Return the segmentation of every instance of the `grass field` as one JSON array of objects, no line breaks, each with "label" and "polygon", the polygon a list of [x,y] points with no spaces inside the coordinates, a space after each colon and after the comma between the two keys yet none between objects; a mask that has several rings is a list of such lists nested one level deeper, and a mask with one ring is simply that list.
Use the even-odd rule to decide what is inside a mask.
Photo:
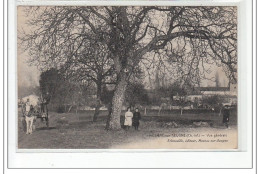
[{"label": "grass field", "polygon": [[[152,113],[152,112],[147,116],[142,116],[142,120],[140,122],[140,130],[136,131],[132,128],[128,131],[123,130],[117,131],[108,131],[104,130],[106,121],[106,112],[102,111],[96,123],[91,123],[91,116],[93,115],[93,111],[87,111],[89,112],[69,113],[58,114],[53,112],[49,113],[50,119],[50,126],[48,129],[45,124],[38,118],[35,125],[36,127],[32,135],[26,135],[23,129],[23,124],[19,119],[18,124],[18,148],[21,149],[95,149],[114,148],[118,149],[125,148],[150,148],[204,148],[235,148],[237,145],[237,118],[236,113],[231,113],[230,121],[231,129],[225,129],[222,123],[222,117],[215,113],[191,114],[186,114],[182,115],[178,114],[165,113],[158,117],[156,112]],[[169,143],[169,137],[166,135],[175,134],[207,134],[205,133],[216,134],[228,134],[229,142],[225,144],[221,143],[208,143],[208,146],[203,143]],[[199,126],[193,123],[195,122],[201,122],[200,121],[208,124]]]}]

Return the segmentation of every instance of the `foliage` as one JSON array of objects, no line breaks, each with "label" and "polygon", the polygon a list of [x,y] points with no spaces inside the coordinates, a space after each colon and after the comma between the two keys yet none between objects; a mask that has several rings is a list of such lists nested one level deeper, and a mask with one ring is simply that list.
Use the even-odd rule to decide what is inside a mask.
[{"label": "foliage", "polygon": [[103,104],[107,105],[111,105],[113,96],[114,90],[108,90],[107,86],[104,85],[102,91],[101,96],[101,100]]},{"label": "foliage", "polygon": [[204,104],[210,105],[212,107],[220,106],[224,100],[222,96],[218,95],[214,95],[212,96],[207,96],[203,97],[201,102]]},{"label": "foliage", "polygon": [[189,83],[185,84],[183,84],[178,81],[176,82],[172,85],[172,86],[170,90],[170,94],[173,104],[178,105],[183,107],[184,106],[187,104],[186,96],[190,93],[192,88]]},{"label": "foliage", "polygon": [[48,99],[48,104],[50,101],[50,100],[55,93],[56,89],[60,87],[59,86],[63,85],[62,84],[62,79],[63,79],[61,75],[59,74],[57,69],[52,68],[49,70],[45,71],[41,73],[39,82],[40,86],[40,88],[41,94],[43,98]]},{"label": "foliage", "polygon": [[53,106],[57,108],[57,111],[61,113],[66,111],[65,110],[65,105],[72,106],[79,105],[83,103],[85,103],[88,98],[86,96],[86,92],[88,88],[82,83],[77,82],[66,79],[63,74],[56,69],[52,68],[49,70],[45,71],[41,73],[40,78],[40,82],[39,80],[41,93],[43,98],[47,99],[47,102],[52,104]]},{"label": "foliage", "polygon": [[129,83],[126,92],[126,102],[127,102],[129,106],[135,107],[137,105],[145,105],[149,104],[149,98],[143,84],[139,83]]}]

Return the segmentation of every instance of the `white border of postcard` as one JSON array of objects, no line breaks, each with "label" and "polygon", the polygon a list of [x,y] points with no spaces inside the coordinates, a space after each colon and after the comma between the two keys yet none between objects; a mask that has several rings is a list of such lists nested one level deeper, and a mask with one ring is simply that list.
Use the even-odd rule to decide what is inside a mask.
[{"label": "white border of postcard", "polygon": [[[252,13],[252,1],[248,0],[218,1],[128,1],[53,1],[33,0],[35,1],[23,0],[18,1],[10,0],[8,2],[9,7],[8,12],[8,68],[8,162],[8,167],[13,168],[248,168],[252,167],[252,125],[253,121],[252,104],[252,61],[252,21],[251,17]],[[148,149],[150,150],[136,149],[132,150],[128,149],[123,150],[111,149],[94,150],[82,149],[77,150],[73,149],[61,150],[42,149],[18,150],[16,144],[17,115],[16,96],[16,16],[16,11],[17,5],[111,5],[161,5],[166,6],[171,5],[180,6],[178,5],[213,6],[238,6],[238,62],[238,73],[239,77],[238,84],[239,88],[238,95],[238,99],[239,103],[238,108],[238,150],[209,150],[163,149]],[[125,163],[126,160],[132,163]]]}]

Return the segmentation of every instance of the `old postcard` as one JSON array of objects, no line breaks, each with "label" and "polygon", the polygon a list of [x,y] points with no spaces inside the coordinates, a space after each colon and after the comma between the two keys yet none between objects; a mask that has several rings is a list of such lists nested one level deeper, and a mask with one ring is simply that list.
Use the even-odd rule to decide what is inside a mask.
[{"label": "old postcard", "polygon": [[238,80],[237,29],[237,6],[232,6],[17,6],[17,87],[18,91],[17,140],[18,149],[212,149],[221,149],[234,150],[238,149]]}]

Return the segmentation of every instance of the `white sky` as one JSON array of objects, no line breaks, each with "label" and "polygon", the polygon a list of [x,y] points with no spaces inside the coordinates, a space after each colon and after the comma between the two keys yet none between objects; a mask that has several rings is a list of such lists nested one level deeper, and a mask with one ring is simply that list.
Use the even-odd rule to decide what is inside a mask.
[{"label": "white sky", "polygon": [[[17,51],[17,72],[18,82],[18,86],[34,86],[39,85],[39,81],[40,71],[34,66],[29,66],[26,62],[28,59],[28,55],[22,50],[21,49],[19,45],[17,45],[18,50]],[[25,15],[22,11],[22,8],[18,8],[17,11],[18,16],[17,17],[17,29],[19,30],[28,28],[26,24],[25,25],[26,20]],[[19,34],[18,32],[17,35]]]}]

